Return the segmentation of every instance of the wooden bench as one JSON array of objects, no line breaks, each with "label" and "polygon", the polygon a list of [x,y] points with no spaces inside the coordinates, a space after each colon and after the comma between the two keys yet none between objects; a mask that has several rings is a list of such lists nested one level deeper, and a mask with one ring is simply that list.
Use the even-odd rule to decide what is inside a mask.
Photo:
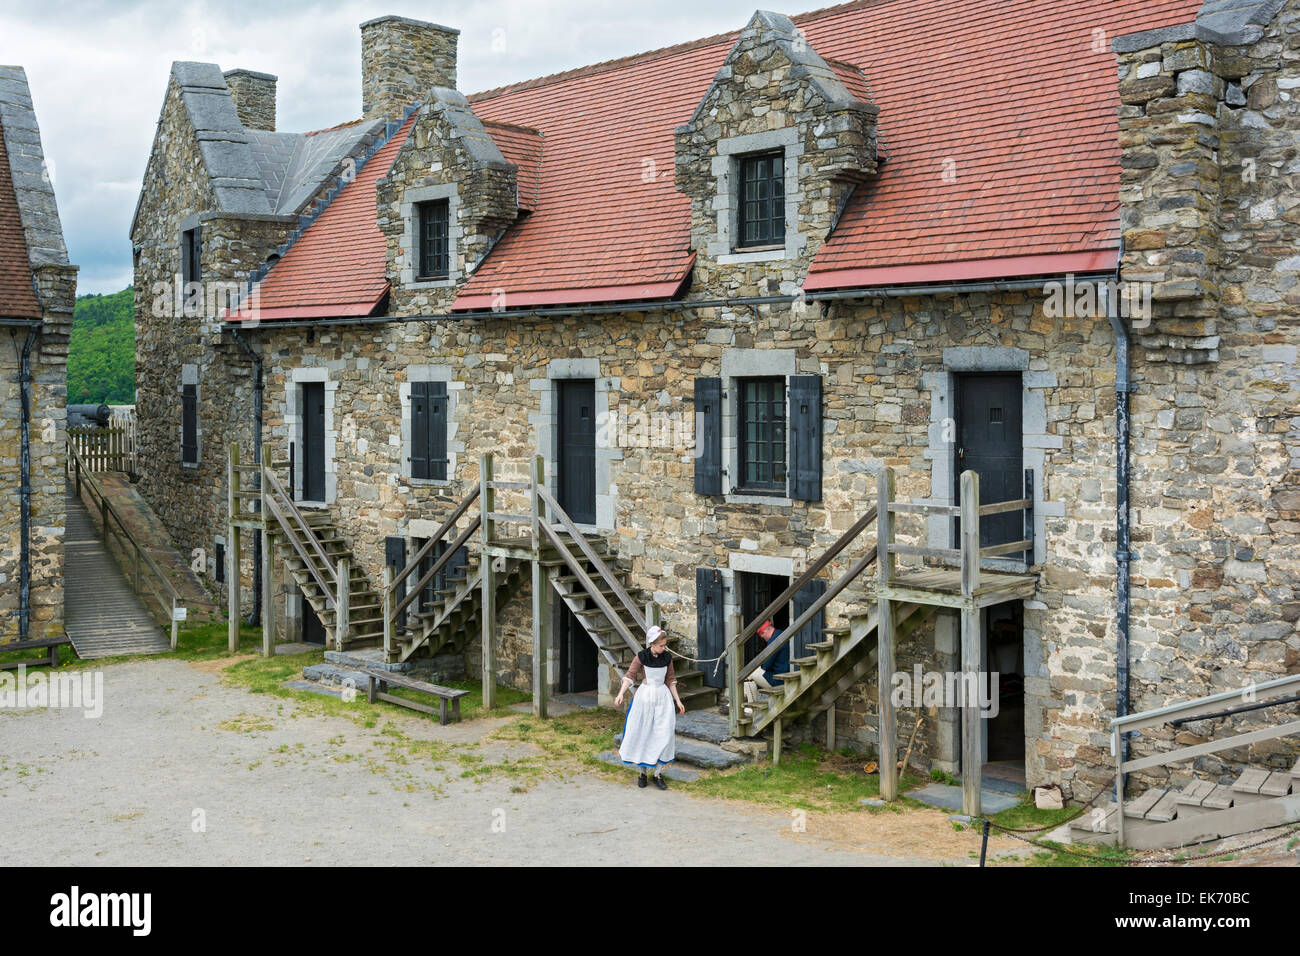
[{"label": "wooden bench", "polygon": [[0,662],[0,670],[13,669],[26,666],[58,666],[58,647],[71,644],[70,638],[63,637],[5,643],[0,643],[0,653],[37,649],[47,649],[47,655],[37,658],[15,661]]},{"label": "wooden bench", "polygon": [[[445,725],[452,721],[460,721],[460,699],[469,694],[469,691],[449,688],[410,678],[397,673],[367,668],[363,670],[368,678],[368,699],[371,704],[381,700],[431,715],[438,714],[441,724]],[[398,687],[423,693],[439,698],[438,708],[387,693],[387,687]]]}]

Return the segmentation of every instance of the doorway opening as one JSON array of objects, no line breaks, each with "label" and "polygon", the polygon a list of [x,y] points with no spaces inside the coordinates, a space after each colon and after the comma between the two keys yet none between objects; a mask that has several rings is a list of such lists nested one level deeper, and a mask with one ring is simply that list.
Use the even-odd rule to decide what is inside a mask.
[{"label": "doorway opening", "polygon": [[[783,576],[752,572],[736,572],[739,583],[742,624],[745,628],[758,617],[766,607],[790,586],[790,579]],[[748,662],[760,653],[767,644],[756,634],[748,640],[743,651],[744,662]],[[779,609],[771,618],[777,632],[785,631],[790,622],[788,604]]]},{"label": "doorway opening", "polygon": [[301,617],[301,639],[302,643],[322,645],[326,644],[326,632],[323,624],[304,594],[300,590],[300,599],[302,612]]},{"label": "doorway opening", "polygon": [[[960,475],[968,469],[979,474],[980,505],[1020,499],[1024,492],[1022,403],[1024,398],[1020,373],[958,374],[955,381],[957,441],[954,474],[954,501],[960,501]],[[1002,514],[983,516],[980,520],[980,544],[985,547],[1020,541],[1025,537],[1023,512],[1015,511]]]},{"label": "doorway opening", "polygon": [[557,629],[559,668],[557,687],[558,693],[573,694],[595,692],[598,687],[599,656],[594,642],[584,629],[574,613],[568,606],[560,602],[557,609],[558,625]]}]

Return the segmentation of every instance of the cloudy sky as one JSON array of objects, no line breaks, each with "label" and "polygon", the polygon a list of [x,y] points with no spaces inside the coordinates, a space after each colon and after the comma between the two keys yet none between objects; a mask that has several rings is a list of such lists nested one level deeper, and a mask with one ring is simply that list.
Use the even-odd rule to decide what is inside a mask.
[{"label": "cloudy sky", "polygon": [[[324,128],[360,116],[360,22],[382,14],[397,14],[460,28],[459,87],[468,93],[739,28],[760,4],[757,0],[531,0],[527,0],[306,2],[302,0],[233,0],[219,3],[154,0],[4,0],[0,5],[0,63],[26,67],[72,261],[80,267],[80,293],[106,293],[122,289],[132,281],[128,231],[172,61],[195,60],[278,75],[277,126],[284,131]],[[787,14],[829,5],[806,0],[793,7],[776,7]]]}]

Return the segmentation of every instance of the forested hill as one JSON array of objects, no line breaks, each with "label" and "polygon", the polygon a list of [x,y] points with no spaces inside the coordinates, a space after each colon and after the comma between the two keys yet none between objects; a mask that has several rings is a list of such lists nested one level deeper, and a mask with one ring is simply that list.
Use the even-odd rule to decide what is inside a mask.
[{"label": "forested hill", "polygon": [[95,403],[118,404],[133,404],[135,392],[134,372],[135,356],[133,310],[133,288],[108,295],[86,295],[77,297],[67,368],[67,400],[69,404]]}]

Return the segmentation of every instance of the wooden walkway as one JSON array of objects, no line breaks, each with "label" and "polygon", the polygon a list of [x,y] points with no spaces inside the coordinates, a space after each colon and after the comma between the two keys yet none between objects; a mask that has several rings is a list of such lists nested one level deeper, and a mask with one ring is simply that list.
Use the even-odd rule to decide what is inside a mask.
[{"label": "wooden walkway", "polygon": [[83,501],[69,485],[66,494],[67,521],[65,541],[65,627],[79,658],[89,659],[131,654],[150,654],[170,651],[170,639],[145,608],[108,552]]}]

